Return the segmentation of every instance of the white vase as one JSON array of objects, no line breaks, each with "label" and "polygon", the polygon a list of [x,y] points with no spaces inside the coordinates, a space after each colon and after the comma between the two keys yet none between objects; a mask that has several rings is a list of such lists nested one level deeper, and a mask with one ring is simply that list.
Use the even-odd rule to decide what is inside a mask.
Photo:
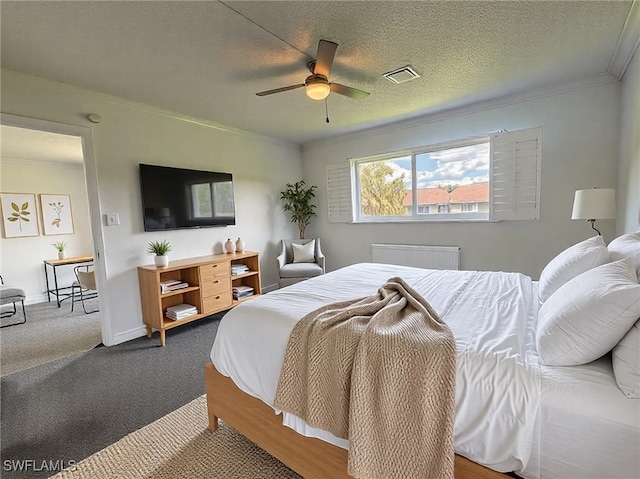
[{"label": "white vase", "polygon": [[236,244],[229,238],[228,238],[224,245],[225,252],[228,253],[235,253],[236,249]]},{"label": "white vase", "polygon": [[166,255],[156,255],[155,258],[155,265],[158,267],[167,267],[169,263],[169,257]]},{"label": "white vase", "polygon": [[239,252],[243,252],[245,247],[245,242],[239,238],[238,238],[236,242],[236,251]]},{"label": "white vase", "polygon": [[65,251],[59,251],[58,254],[58,259],[61,260],[65,259],[66,258],[66,254]]}]

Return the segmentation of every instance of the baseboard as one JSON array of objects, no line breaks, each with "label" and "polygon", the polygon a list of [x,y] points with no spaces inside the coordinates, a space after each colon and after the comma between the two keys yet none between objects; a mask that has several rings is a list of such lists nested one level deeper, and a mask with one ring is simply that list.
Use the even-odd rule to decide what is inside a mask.
[{"label": "baseboard", "polygon": [[[119,344],[134,339],[141,337],[146,336],[146,328],[143,326],[115,334],[113,339],[114,339],[113,345]],[[278,284],[273,284],[262,288],[262,294],[267,293],[278,289]]]},{"label": "baseboard", "polygon": [[262,292],[263,294],[271,292],[276,290],[279,289],[278,285],[276,282],[275,284],[269,285],[262,288]]},{"label": "baseboard", "polygon": [[146,336],[146,327],[143,326],[115,334],[113,338],[113,344],[111,345],[116,345],[122,343],[141,337]]},{"label": "baseboard", "polygon": [[[49,300],[46,294],[47,293],[35,296],[30,296],[26,299],[25,300],[25,305],[30,305],[48,302]],[[55,302],[55,297],[52,297],[51,302]]]}]

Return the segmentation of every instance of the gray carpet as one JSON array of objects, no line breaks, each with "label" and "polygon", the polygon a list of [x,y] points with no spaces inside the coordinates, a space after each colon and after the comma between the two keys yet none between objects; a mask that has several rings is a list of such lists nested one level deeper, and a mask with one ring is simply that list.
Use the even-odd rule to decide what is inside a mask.
[{"label": "gray carpet", "polygon": [[[2,478],[47,477],[55,472],[36,467],[46,461],[60,462],[79,461],[204,394],[203,365],[207,363],[221,314],[220,314],[170,330],[166,347],[160,347],[157,333],[149,340],[141,338],[113,347],[101,347],[3,377],[0,384],[0,433]],[[7,470],[6,464],[29,466],[27,471]]]},{"label": "gray carpet", "polygon": [[[0,329],[0,376],[11,374],[91,349],[101,344],[100,313],[84,314],[81,303],[76,303],[72,313],[69,301],[64,301],[59,309],[54,301],[26,306],[27,323]],[[2,319],[2,325],[13,323],[22,319],[21,307],[18,307],[18,315]],[[97,298],[85,302],[88,311],[93,311],[99,308]]]}]

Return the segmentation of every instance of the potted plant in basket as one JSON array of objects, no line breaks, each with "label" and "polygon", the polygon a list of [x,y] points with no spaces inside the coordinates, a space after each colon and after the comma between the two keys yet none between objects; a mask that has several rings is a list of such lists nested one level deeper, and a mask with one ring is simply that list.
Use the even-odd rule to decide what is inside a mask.
[{"label": "potted plant in basket", "polygon": [[147,254],[155,254],[155,263],[157,267],[164,267],[168,266],[169,260],[167,254],[171,249],[171,245],[168,241],[164,240],[165,241],[155,241],[149,242],[147,250]]},{"label": "potted plant in basket", "polygon": [[294,184],[287,183],[285,191],[281,191],[281,195],[280,199],[284,202],[284,210],[290,213],[292,223],[297,223],[299,230],[300,239],[304,239],[305,228],[310,224],[311,217],[316,216],[315,210],[316,206],[312,204],[312,200],[315,196],[314,191],[317,187],[314,185],[307,189],[304,180],[300,180]]},{"label": "potted plant in basket", "polygon": [[66,252],[65,254],[66,245],[67,247],[66,242],[62,241],[58,241],[51,244],[55,247],[58,252],[58,259],[62,260],[66,258]]}]

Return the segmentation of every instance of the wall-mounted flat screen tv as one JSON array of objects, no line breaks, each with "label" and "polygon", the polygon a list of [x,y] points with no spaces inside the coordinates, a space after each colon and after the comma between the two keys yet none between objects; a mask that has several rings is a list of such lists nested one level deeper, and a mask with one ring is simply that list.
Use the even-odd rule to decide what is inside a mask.
[{"label": "wall-mounted flat screen tv", "polygon": [[232,174],[228,173],[187,169],[144,164],[140,164],[140,177],[144,224],[144,231],[150,231],[235,225],[235,212]]}]

